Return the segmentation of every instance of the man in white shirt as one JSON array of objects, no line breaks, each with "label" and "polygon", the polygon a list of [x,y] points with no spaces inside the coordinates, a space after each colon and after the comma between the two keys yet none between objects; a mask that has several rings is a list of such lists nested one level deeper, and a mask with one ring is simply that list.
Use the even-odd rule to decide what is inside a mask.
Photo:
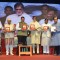
[{"label": "man in white shirt", "polygon": [[[10,55],[15,55],[13,54],[13,50],[14,38],[14,34],[15,28],[14,24],[12,24],[10,19],[8,19],[7,22],[8,23],[4,25],[5,38],[6,51],[6,55],[9,55],[10,52]],[[7,29],[8,29],[8,30],[7,31]]]},{"label": "man in white shirt", "polygon": [[9,15],[6,19],[7,22],[7,19],[11,19],[11,20],[13,24],[18,24],[16,23],[20,22],[22,16],[26,17],[25,18],[25,22],[29,25],[32,20],[32,19],[28,14],[24,12],[24,7],[22,3],[17,3],[14,5],[15,13],[16,14]]},{"label": "man in white shirt", "polygon": [[[25,18],[23,17],[21,17],[21,22],[19,22],[16,26],[16,30],[18,30],[18,34],[17,32],[18,38],[18,44],[21,44],[26,45],[27,44],[26,40],[27,36],[27,25],[28,26],[25,21]],[[25,26],[26,28],[26,30],[23,30],[23,26]]]},{"label": "man in white shirt", "polygon": [[43,53],[45,53],[49,54],[49,47],[51,39],[51,30],[50,32],[51,28],[51,24],[48,23],[48,19],[45,19],[44,22],[44,24],[42,24],[42,37],[41,44],[43,47]]}]

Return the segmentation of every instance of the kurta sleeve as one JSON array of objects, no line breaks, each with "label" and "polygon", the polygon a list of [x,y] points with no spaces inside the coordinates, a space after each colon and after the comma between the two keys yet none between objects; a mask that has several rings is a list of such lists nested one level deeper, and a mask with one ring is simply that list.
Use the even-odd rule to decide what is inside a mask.
[{"label": "kurta sleeve", "polygon": [[37,31],[41,31],[41,25],[38,23]]},{"label": "kurta sleeve", "polygon": [[42,24],[41,29],[43,33],[44,31],[44,24]]},{"label": "kurta sleeve", "polygon": [[31,22],[29,26],[28,24],[28,30],[30,30],[30,25],[33,23]]},{"label": "kurta sleeve", "polygon": [[0,29],[2,29],[3,28],[0,20]]},{"label": "kurta sleeve", "polygon": [[56,31],[60,31],[60,23],[57,23],[56,27]]},{"label": "kurta sleeve", "polygon": [[21,30],[21,28],[19,28],[19,22],[16,26],[16,30]]},{"label": "kurta sleeve", "polygon": [[6,23],[7,25],[7,21],[9,17],[6,17],[5,25]]}]

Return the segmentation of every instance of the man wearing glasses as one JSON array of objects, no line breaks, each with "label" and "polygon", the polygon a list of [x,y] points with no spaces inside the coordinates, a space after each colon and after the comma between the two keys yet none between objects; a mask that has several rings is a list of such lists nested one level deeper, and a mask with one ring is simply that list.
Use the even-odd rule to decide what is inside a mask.
[{"label": "man wearing glasses", "polygon": [[6,22],[8,18],[10,18],[12,22],[12,23],[17,24],[19,22],[20,22],[22,16],[26,17],[25,18],[25,22],[29,25],[32,20],[32,19],[29,15],[24,12],[24,7],[22,3],[19,2],[14,5],[15,13],[15,14],[10,15],[6,18]]}]

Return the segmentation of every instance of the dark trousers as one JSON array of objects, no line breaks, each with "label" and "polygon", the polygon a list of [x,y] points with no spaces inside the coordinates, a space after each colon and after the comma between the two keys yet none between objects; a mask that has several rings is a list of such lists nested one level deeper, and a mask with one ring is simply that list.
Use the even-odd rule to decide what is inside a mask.
[{"label": "dark trousers", "polygon": [[18,44],[28,45],[27,44],[27,40],[26,42],[27,36],[19,36],[18,34]]},{"label": "dark trousers", "polygon": [[58,56],[60,53],[60,46],[55,46],[55,52]]}]

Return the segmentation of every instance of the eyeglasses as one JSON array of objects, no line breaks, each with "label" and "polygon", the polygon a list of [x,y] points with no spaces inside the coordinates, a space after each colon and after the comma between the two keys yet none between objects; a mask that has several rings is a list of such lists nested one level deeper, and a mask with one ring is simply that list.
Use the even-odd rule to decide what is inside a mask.
[{"label": "eyeglasses", "polygon": [[23,10],[21,9],[15,9],[18,10]]}]

